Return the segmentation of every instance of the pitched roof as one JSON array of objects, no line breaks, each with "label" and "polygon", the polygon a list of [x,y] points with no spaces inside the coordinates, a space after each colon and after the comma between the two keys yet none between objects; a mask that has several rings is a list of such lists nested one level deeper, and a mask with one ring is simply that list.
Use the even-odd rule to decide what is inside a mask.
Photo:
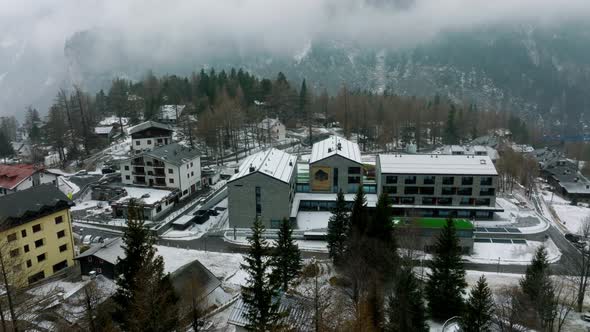
[{"label": "pitched roof", "polygon": [[362,163],[360,150],[358,144],[352,142],[341,137],[335,136],[330,136],[329,138],[313,144],[311,156],[309,163],[313,163],[335,155],[338,155],[360,164]]},{"label": "pitched roof", "polygon": [[28,221],[41,214],[49,213],[68,208],[75,204],[70,200],[54,185],[50,184],[44,184],[11,194],[0,197],[0,229],[7,229]]},{"label": "pitched roof", "polygon": [[33,165],[23,164],[18,165],[0,165],[0,188],[12,190],[13,189],[24,180],[31,176],[40,169]]},{"label": "pitched roof", "polygon": [[97,126],[99,127],[95,127],[94,130],[95,134],[110,134],[113,130],[113,126]]},{"label": "pitched roof", "polygon": [[122,247],[123,242],[121,237],[111,239],[107,240],[104,243],[95,245],[91,247],[76,257],[76,259],[85,257],[92,256],[100,258],[105,261],[112,264],[117,264],[117,259],[120,257],[124,257],[124,251]]},{"label": "pitched roof", "polygon": [[182,165],[200,156],[200,151],[194,148],[186,147],[177,143],[174,143],[166,145],[154,149],[154,150],[143,153],[143,155],[150,156],[175,165]]},{"label": "pitched roof", "polygon": [[202,298],[208,295],[221,285],[220,280],[208,269],[197,260],[196,260],[184,265],[172,273],[172,279],[173,285],[178,292],[182,292],[187,290],[187,286],[193,285],[198,287],[200,297]]},{"label": "pitched roof", "polygon": [[282,124],[281,123],[278,119],[268,118],[264,118],[257,126],[257,127],[264,130],[269,129],[273,127],[278,124]]},{"label": "pitched roof", "polygon": [[166,124],[164,124],[154,121],[148,121],[141,123],[128,129],[129,134],[133,134],[147,129],[150,128],[157,128],[170,131],[173,131],[172,127]]},{"label": "pitched roof", "polygon": [[[282,294],[278,300],[280,300],[278,312],[286,312],[286,315],[280,319],[280,322],[295,331],[314,331],[313,322],[312,305],[309,300],[302,297]],[[233,307],[228,320],[229,324],[245,327],[250,323],[246,315],[248,310],[248,307],[243,300],[241,296]]]},{"label": "pitched roof", "polygon": [[257,172],[264,174],[281,181],[288,183],[292,176],[295,170],[297,157],[277,149],[271,148],[251,155],[242,162],[237,173],[232,176],[229,181],[233,181],[246,176],[252,173]]},{"label": "pitched roof", "polygon": [[489,156],[457,155],[440,155],[436,154],[432,155],[400,155],[390,155],[380,154],[378,157],[382,174],[438,174],[461,175],[498,175],[497,171],[492,161]]}]

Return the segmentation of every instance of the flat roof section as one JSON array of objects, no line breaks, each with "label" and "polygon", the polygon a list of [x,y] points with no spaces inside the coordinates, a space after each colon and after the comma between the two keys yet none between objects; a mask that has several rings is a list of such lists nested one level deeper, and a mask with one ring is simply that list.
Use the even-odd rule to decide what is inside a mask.
[{"label": "flat roof section", "polygon": [[497,171],[492,161],[489,156],[459,155],[450,155],[428,154],[421,155],[395,154],[390,155],[380,154],[378,158],[380,165],[382,174],[415,174],[438,175],[498,175]]},{"label": "flat roof section", "polygon": [[[446,218],[416,218],[417,225],[423,228],[431,228],[435,229],[442,228],[446,225]],[[474,230],[474,225],[467,219],[458,218],[454,218],[453,220],[456,230]],[[408,218],[395,218],[395,217],[391,219],[394,221],[394,224],[399,224],[402,220],[413,220]]]}]

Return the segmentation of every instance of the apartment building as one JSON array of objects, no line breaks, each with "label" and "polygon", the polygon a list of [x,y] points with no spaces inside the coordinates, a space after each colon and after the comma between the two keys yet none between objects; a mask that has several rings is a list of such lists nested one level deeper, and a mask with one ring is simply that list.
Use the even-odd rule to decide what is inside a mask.
[{"label": "apartment building", "polygon": [[130,128],[129,129],[129,134],[131,135],[132,141],[131,151],[135,154],[139,154],[143,152],[150,151],[157,147],[167,145],[172,143],[172,139],[173,129],[168,125],[153,121],[147,121]]},{"label": "apartment building", "polygon": [[377,155],[376,165],[378,194],[384,192],[390,195],[393,205],[395,215],[406,216],[439,217],[485,218],[493,218],[493,213],[503,209],[496,205],[497,171],[489,156],[464,155],[387,155]]},{"label": "apartment building", "polygon": [[229,220],[231,227],[244,228],[250,228],[255,218],[259,218],[267,228],[278,228],[281,221],[289,216],[295,193],[296,165],[297,157],[276,149],[271,149],[248,156],[228,182],[228,198]]},{"label": "apartment building", "polygon": [[10,271],[11,283],[18,284],[25,286],[50,276],[67,267],[73,266],[74,250],[74,245],[69,208],[74,205],[58,188],[50,184],[44,184],[1,197],[0,198],[0,243],[5,265]]},{"label": "apartment building", "polygon": [[309,162],[309,191],[323,193],[337,193],[341,190],[345,193],[355,193],[363,182],[363,167],[359,145],[338,136],[332,136],[324,140],[314,144]]},{"label": "apartment building", "polygon": [[163,146],[157,147],[151,151],[141,153],[121,162],[120,166],[122,181],[123,184],[139,186],[145,186],[157,188],[175,188],[180,190],[180,196],[183,198],[201,188],[201,174],[200,151],[177,143],[174,143]]}]

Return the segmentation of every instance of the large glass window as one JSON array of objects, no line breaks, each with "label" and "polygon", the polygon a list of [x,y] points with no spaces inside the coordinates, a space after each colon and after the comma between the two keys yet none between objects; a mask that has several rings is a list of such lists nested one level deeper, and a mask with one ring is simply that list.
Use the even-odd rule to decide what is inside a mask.
[{"label": "large glass window", "polygon": [[441,191],[441,194],[444,195],[454,195],[456,191],[456,188],[452,187],[443,187]]},{"label": "large glass window", "polygon": [[435,205],[435,198],[431,197],[423,197],[422,200],[422,204],[425,205]]},{"label": "large glass window", "polygon": [[415,198],[413,197],[401,197],[400,201],[402,205],[403,204],[414,204],[415,200]]},{"label": "large glass window", "polygon": [[416,176],[407,176],[404,181],[405,184],[416,184]]},{"label": "large glass window", "polygon": [[359,167],[348,167],[348,174],[361,174],[361,168]]},{"label": "large glass window", "polygon": [[397,192],[397,187],[395,186],[384,186],[383,188],[383,192],[385,192],[387,194],[396,194]]},{"label": "large glass window", "polygon": [[485,198],[485,199],[480,198],[475,200],[475,205],[478,206],[489,206],[490,204],[490,200],[489,198]]},{"label": "large glass window", "polygon": [[468,196],[472,195],[472,188],[470,187],[468,188],[459,188],[457,192],[458,195]]},{"label": "large glass window", "polygon": [[481,177],[480,180],[480,185],[483,185],[487,186],[492,185],[492,177]]},{"label": "large glass window", "polygon": [[480,196],[491,196],[495,195],[495,189],[493,188],[489,188],[485,189],[481,189],[480,192]]},{"label": "large glass window", "polygon": [[255,186],[255,192],[256,210],[256,216],[258,216],[258,218],[261,214],[261,188],[257,186],[256,188]]},{"label": "large glass window", "polygon": [[462,185],[473,185],[473,177],[462,177],[461,182]]},{"label": "large glass window", "polygon": [[423,182],[426,186],[427,185],[435,184],[435,176],[426,176],[423,178]]},{"label": "large glass window", "polygon": [[397,184],[397,176],[387,176],[385,177],[386,179],[386,184]]},{"label": "large glass window", "polygon": [[418,194],[418,187],[405,187],[404,190],[404,194],[409,195],[413,195]]},{"label": "large glass window", "polygon": [[454,183],[454,177],[450,176],[451,177],[448,176],[444,177],[443,177],[442,181],[444,185],[453,185]]},{"label": "large glass window", "polygon": [[434,195],[434,187],[420,187],[420,194],[423,195]]}]

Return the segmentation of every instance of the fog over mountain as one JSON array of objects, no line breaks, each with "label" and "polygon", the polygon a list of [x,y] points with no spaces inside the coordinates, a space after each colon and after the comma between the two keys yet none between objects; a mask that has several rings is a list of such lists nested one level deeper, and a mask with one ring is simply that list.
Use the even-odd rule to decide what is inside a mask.
[{"label": "fog over mountain", "polygon": [[[566,82],[580,82],[587,79],[590,60],[583,60],[586,49],[579,49],[580,58],[559,58],[559,48],[548,45],[558,39],[567,45],[590,41],[588,25],[579,23],[590,17],[590,3],[586,0],[501,0],[493,1],[471,0],[285,0],[279,1],[257,0],[148,1],[142,0],[116,1],[99,1],[22,0],[0,2],[0,114],[14,114],[30,103],[44,112],[59,87],[68,87],[75,83],[92,90],[102,87],[116,75],[137,79],[150,68],[159,73],[187,74],[203,67],[242,66],[260,75],[273,75],[281,69],[294,78],[308,77],[314,85],[326,86],[332,91],[343,83],[379,91],[389,87],[403,93],[426,94],[438,91],[459,98],[481,98],[475,95],[449,87],[432,75],[442,69],[453,74],[447,78],[452,81],[473,71],[471,91],[486,88],[486,103],[506,103],[506,90],[512,88],[497,75],[481,68],[477,57],[469,64],[454,62],[467,52],[474,56],[481,56],[491,47],[497,55],[507,48],[506,58],[494,57],[494,68],[502,68],[501,64],[518,70],[524,50],[527,61],[549,75],[570,70],[583,77],[554,78]],[[535,87],[512,98],[523,109],[542,101],[535,98]],[[458,48],[467,50],[455,56],[451,50]],[[518,48],[506,40],[517,39]],[[487,95],[500,94],[496,102]],[[531,78],[531,82],[539,80],[542,76]],[[559,85],[551,89],[565,89]],[[558,103],[551,98],[550,104]]]}]

